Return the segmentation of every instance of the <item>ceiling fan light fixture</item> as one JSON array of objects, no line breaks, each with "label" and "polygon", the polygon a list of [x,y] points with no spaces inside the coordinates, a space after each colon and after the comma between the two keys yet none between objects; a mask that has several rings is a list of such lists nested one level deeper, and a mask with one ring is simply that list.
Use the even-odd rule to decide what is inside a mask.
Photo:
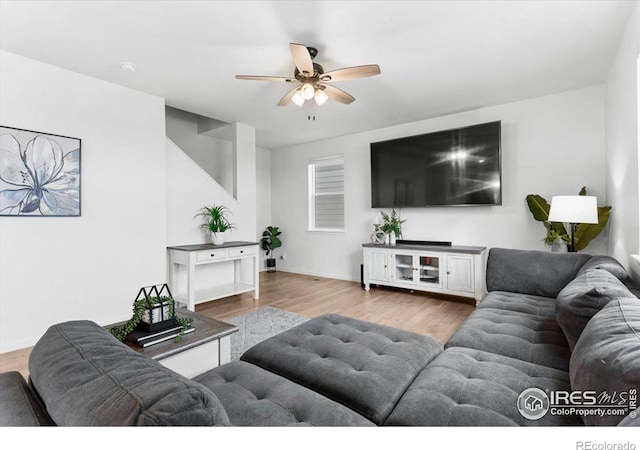
[{"label": "ceiling fan light fixture", "polygon": [[300,89],[300,93],[304,100],[309,100],[313,98],[315,93],[315,89],[312,84],[308,83],[304,83]]},{"label": "ceiling fan light fixture", "polygon": [[292,102],[301,107],[304,104],[305,100],[301,94],[300,89],[298,89],[292,98]]},{"label": "ceiling fan light fixture", "polygon": [[317,89],[315,94],[314,97],[315,101],[319,107],[320,106],[323,105],[328,99],[329,98],[325,92],[321,89]]}]

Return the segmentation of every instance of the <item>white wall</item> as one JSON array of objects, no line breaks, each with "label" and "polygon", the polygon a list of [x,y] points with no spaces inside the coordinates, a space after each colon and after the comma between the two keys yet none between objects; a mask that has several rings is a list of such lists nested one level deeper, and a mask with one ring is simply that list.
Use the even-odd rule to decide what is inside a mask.
[{"label": "white wall", "polygon": [[640,199],[639,188],[638,105],[639,88],[638,57],[640,53],[640,7],[636,5],[627,25],[624,35],[609,73],[606,85],[607,201],[614,206],[615,215],[611,218],[609,253],[628,267],[629,255],[640,253]]},{"label": "white wall", "polygon": [[[585,184],[590,194],[597,195],[601,206],[605,199],[605,178],[604,87],[599,86],[427,120],[383,129],[273,150],[272,155],[272,222],[283,230],[283,247],[280,253],[287,257],[284,261],[278,260],[278,269],[344,279],[360,280],[361,244],[369,241],[374,216],[380,212],[371,208],[370,185],[370,142],[499,120],[502,125],[503,205],[492,207],[406,208],[400,212],[407,220],[403,227],[404,239],[452,241],[456,245],[469,245],[548,250],[542,241],[545,235],[544,227],[533,219],[526,205],[525,196],[531,193],[539,194],[550,200],[553,195],[576,194]],[[323,233],[307,231],[307,165],[310,160],[338,154],[345,155],[345,233]],[[586,248],[589,253],[602,254],[606,253],[606,232]]]},{"label": "white wall", "polygon": [[[272,200],[271,193],[271,151],[260,148],[256,148],[256,168],[257,202],[257,215],[256,220],[258,233],[257,234],[258,242],[261,237],[262,233],[266,227],[271,225],[271,204]],[[262,258],[262,262],[260,266],[261,270],[267,270],[264,261],[266,258],[265,252],[261,250]]]},{"label": "white wall", "polygon": [[233,161],[233,146],[231,141],[216,138],[199,133],[198,124],[198,115],[166,106],[166,135],[198,164],[227,191],[233,193],[234,178]]},{"label": "white wall", "polygon": [[2,125],[82,138],[81,168],[82,216],[72,218],[0,217],[0,353],[32,345],[51,324],[73,319],[91,319],[102,325],[130,318],[132,302],[140,287],[164,282],[166,233],[165,210],[165,172],[164,103],[162,99],[6,52],[0,52],[0,115]]}]

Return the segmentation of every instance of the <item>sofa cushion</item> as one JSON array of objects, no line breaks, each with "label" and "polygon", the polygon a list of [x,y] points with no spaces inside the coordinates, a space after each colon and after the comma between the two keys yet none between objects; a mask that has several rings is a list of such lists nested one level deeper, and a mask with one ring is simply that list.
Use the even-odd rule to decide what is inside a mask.
[{"label": "sofa cushion", "polygon": [[520,414],[517,407],[518,397],[526,388],[533,388],[553,390],[570,390],[569,376],[566,372],[482,351],[460,347],[447,349],[426,367],[409,387],[386,421],[385,425],[437,426],[529,426],[578,425],[582,424],[580,417],[575,415],[566,415],[554,416],[549,413],[537,420],[528,420]]},{"label": "sofa cushion", "polygon": [[228,417],[215,395],[201,384],[190,380],[166,368],[157,362],[129,348],[117,340],[105,329],[90,321],[70,321],[50,327],[33,348],[29,360],[30,377],[34,387],[41,397],[50,416],[57,425],[83,426],[136,425],[229,425]]},{"label": "sofa cushion", "polygon": [[[573,390],[596,391],[598,396],[602,392],[612,395],[640,388],[640,300],[634,297],[618,299],[609,303],[589,321],[579,339],[571,356],[570,369],[570,377]],[[615,426],[622,420],[622,416],[606,416],[589,415],[582,417],[586,425],[596,425]]]},{"label": "sofa cushion", "polygon": [[569,367],[570,351],[564,335],[554,318],[547,317],[502,309],[482,308],[473,312],[446,344],[444,348],[459,347],[467,347],[518,359],[568,372]]},{"label": "sofa cushion", "polygon": [[483,308],[498,309],[519,312],[552,318],[556,316],[555,298],[553,298],[509,292],[499,291],[494,291],[486,294],[482,301],[478,304],[477,309],[485,309]]},{"label": "sofa cushion", "polygon": [[556,300],[556,318],[567,339],[570,348],[573,349],[583,330],[591,318],[607,304],[617,298],[631,296],[630,292],[616,277],[606,270],[596,269],[590,269],[581,273],[560,292]]},{"label": "sofa cushion", "polygon": [[579,270],[592,256],[579,253],[567,253],[496,248],[492,248],[489,252],[487,263],[487,273],[486,278],[488,291],[505,291],[539,296],[556,298],[558,294],[577,274]]},{"label": "sofa cushion", "polygon": [[599,255],[595,255],[586,262],[579,271],[577,275],[579,275],[590,269],[602,269],[614,275],[618,280],[623,281],[628,277],[628,275],[624,267],[615,259],[609,256]]},{"label": "sofa cushion", "polygon": [[374,424],[348,408],[304,387],[252,364],[241,361],[235,361],[216,368],[194,378],[212,391],[222,403],[233,426],[281,426],[300,425],[323,426],[373,426]]},{"label": "sofa cushion", "polygon": [[381,325],[333,314],[329,314],[311,320],[262,342],[253,347],[243,354],[241,359],[250,362],[302,385],[346,406],[379,425],[383,422],[406,388],[420,371],[442,350],[442,345],[429,337]]},{"label": "sofa cushion", "polygon": [[19,372],[12,371],[10,372],[0,373],[0,426],[3,427],[51,425],[52,423],[45,412],[40,405],[31,389],[24,378]]}]

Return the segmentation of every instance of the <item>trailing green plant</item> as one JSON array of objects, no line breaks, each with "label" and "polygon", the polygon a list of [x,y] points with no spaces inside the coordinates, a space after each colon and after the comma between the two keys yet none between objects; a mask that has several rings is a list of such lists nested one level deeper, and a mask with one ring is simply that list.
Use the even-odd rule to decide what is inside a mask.
[{"label": "trailing green plant", "polygon": [[227,216],[230,214],[230,210],[223,205],[214,205],[210,206],[206,206],[202,207],[199,213],[194,217],[203,217],[203,222],[200,227],[214,233],[223,232],[232,229],[236,229],[235,225],[230,222]]},{"label": "trailing green plant", "polygon": [[400,214],[393,208],[390,213],[388,213],[381,211],[383,222],[380,228],[383,232],[388,233],[394,232],[397,238],[402,238],[402,232],[401,227],[404,222],[406,222],[406,219],[402,220],[400,218]]},{"label": "trailing green plant", "polygon": [[262,233],[261,243],[261,247],[266,253],[267,257],[276,249],[282,246],[281,238],[280,240],[279,236],[283,233],[279,231],[279,227],[268,226]]},{"label": "trailing green plant", "polygon": [[[546,230],[547,234],[543,240],[549,246],[559,238],[567,242],[571,240],[563,223],[559,222],[549,222],[549,217],[550,205],[544,198],[539,195],[533,194],[526,195],[527,204],[535,220],[542,222]],[[598,224],[588,224],[582,223],[578,224],[574,235],[575,247],[575,251],[584,250],[590,242],[600,234],[608,222],[610,216],[611,206],[597,207],[598,217]],[[578,194],[582,196],[588,194],[584,185]]]},{"label": "trailing green plant", "polygon": [[[131,319],[122,325],[113,327],[110,329],[110,333],[120,341],[124,341],[127,335],[134,331],[143,318],[149,307],[148,301],[144,298],[135,301],[133,304],[133,313]],[[175,339],[175,342],[179,342],[184,335],[184,332],[192,321],[192,318],[180,316],[175,314],[175,301],[169,297],[163,296],[161,297],[150,297],[149,302],[153,305],[159,304],[165,302],[169,302],[169,316],[175,318],[177,324],[183,328]]]}]

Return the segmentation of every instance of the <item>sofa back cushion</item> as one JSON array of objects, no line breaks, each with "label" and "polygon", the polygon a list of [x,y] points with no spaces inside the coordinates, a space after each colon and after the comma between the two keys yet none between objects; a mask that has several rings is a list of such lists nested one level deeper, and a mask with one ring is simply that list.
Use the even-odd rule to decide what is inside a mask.
[{"label": "sofa back cushion", "polygon": [[614,275],[618,280],[623,281],[628,277],[628,275],[624,267],[615,259],[609,256],[599,255],[595,255],[588,260],[581,268],[578,273],[579,275],[590,269],[602,269]]},{"label": "sofa back cushion", "polygon": [[573,349],[581,334],[590,319],[611,301],[621,297],[630,297],[631,293],[616,277],[606,270],[600,269],[589,269],[581,273],[564,288],[559,293],[556,302],[556,319],[564,333],[570,348]]},{"label": "sofa back cushion", "polygon": [[579,270],[592,256],[584,254],[497,248],[492,248],[489,252],[487,264],[487,291],[503,291],[527,294],[555,298],[562,289],[575,277]]},{"label": "sofa back cushion", "polygon": [[[574,391],[596,391],[597,395],[604,392],[619,399],[626,398],[628,403],[629,390],[637,390],[640,382],[640,300],[635,297],[618,299],[609,303],[589,321],[578,341],[572,354],[570,362],[570,374],[571,386]],[[614,426],[621,422],[624,416],[609,416],[587,415],[582,417],[586,425],[595,425]]]},{"label": "sofa back cushion", "polygon": [[29,358],[29,373],[34,387],[41,397],[50,416],[57,425],[80,426],[169,425],[229,425],[229,418],[215,395],[204,386],[166,368],[157,362],[127,347],[112,336],[108,331],[91,321],[72,321],[51,326],[34,347]]}]

